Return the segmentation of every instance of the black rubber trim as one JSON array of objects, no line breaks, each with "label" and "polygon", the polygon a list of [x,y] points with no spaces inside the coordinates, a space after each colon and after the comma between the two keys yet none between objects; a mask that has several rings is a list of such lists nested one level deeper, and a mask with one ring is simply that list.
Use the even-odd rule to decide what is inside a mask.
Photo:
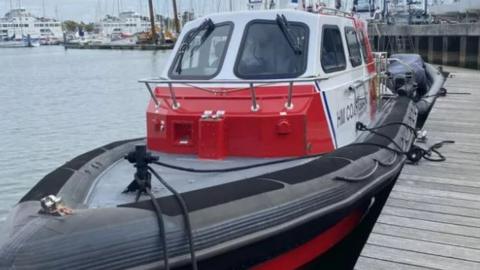
[{"label": "black rubber trim", "polygon": [[292,168],[286,169],[263,175],[262,177],[272,179],[286,183],[291,185],[300,183],[317,178],[322,176],[336,171],[351,163],[347,160],[343,159],[339,159],[319,158],[304,164]]},{"label": "black rubber trim", "polygon": [[[188,192],[182,194],[188,209],[190,212],[226,203],[232,201],[259,194],[284,188],[284,185],[280,183],[259,178],[252,178],[243,180]],[[166,197],[158,198],[157,201],[160,205],[163,213],[172,216],[180,215],[182,213],[174,196],[172,195]],[[120,207],[128,207],[152,210],[151,201],[147,200],[133,203],[118,205]]]},{"label": "black rubber trim", "polygon": [[[268,260],[303,244],[324,232],[349,214],[356,210],[365,212],[370,202],[370,197],[385,193],[388,193],[398,177],[398,173],[383,182],[384,183],[376,188],[348,207],[337,210],[287,231],[280,233],[268,238],[214,257],[199,262],[199,269],[215,269],[219,270],[226,269],[246,269]],[[328,269],[338,269],[331,265],[322,265]],[[180,267],[175,269],[187,270],[190,266]]]},{"label": "black rubber trim", "polygon": [[94,158],[106,152],[107,151],[101,148],[97,148],[74,158],[63,165],[62,167],[71,169],[75,171],[79,169],[85,164]]},{"label": "black rubber trim", "polygon": [[53,171],[41,179],[19,202],[20,203],[25,201],[38,200],[46,196],[53,194],[53,195],[57,194],[60,190],[73,174],[76,171],[93,159],[109,150],[130,142],[143,139],[141,138],[117,141],[95,149],[76,157]]},{"label": "black rubber trim", "polygon": [[73,170],[66,168],[62,166],[47,175],[36,184],[19,202],[20,203],[25,201],[38,200],[42,198],[51,194],[57,194],[60,189],[73,174],[74,172]]}]

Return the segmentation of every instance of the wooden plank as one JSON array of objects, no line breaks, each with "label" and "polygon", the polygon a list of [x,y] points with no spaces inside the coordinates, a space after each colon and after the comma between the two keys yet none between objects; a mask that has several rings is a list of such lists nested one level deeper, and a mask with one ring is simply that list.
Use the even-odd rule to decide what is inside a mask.
[{"label": "wooden plank", "polygon": [[480,231],[478,228],[472,227],[453,224],[443,223],[432,221],[412,218],[410,217],[394,216],[383,213],[382,214],[377,221],[385,224],[403,226],[403,227],[421,229],[451,234],[476,238],[480,241]]},{"label": "wooden plank", "polygon": [[[447,157],[446,162],[436,163],[422,161],[416,166],[409,165],[405,167],[390,196],[357,263],[356,269],[452,269],[456,270],[471,269],[480,270],[480,116],[480,93],[477,89],[480,82],[480,72],[456,68],[448,68],[453,74],[445,86],[451,94],[438,99],[425,126],[429,139],[425,147],[441,140],[454,140],[455,144],[443,146],[439,151]],[[452,93],[469,93],[456,95]]]},{"label": "wooden plank", "polygon": [[385,206],[382,212],[384,214],[386,214],[423,220],[439,222],[443,223],[474,227],[480,231],[480,218],[475,218],[463,216],[453,215],[426,211],[410,209],[401,208],[399,207]]},{"label": "wooden plank", "polygon": [[373,232],[379,234],[387,235],[396,236],[409,239],[414,239],[426,241],[436,243],[440,243],[454,246],[465,247],[480,250],[480,241],[476,238],[464,236],[450,234],[415,228],[411,228],[405,227],[398,225],[391,225],[378,222],[375,226]]},{"label": "wooden plank", "polygon": [[407,181],[403,179],[397,183],[399,184],[397,185],[407,186],[411,186],[416,188],[419,187],[434,190],[440,190],[457,192],[465,194],[476,195],[480,198],[480,188],[465,186],[450,184],[439,183],[422,181]]},{"label": "wooden plank", "polygon": [[392,270],[418,270],[435,269],[433,268],[420,267],[409,264],[406,264],[388,261],[381,260],[368,257],[360,257],[357,262],[357,263],[355,267],[356,270],[387,270],[385,269]]},{"label": "wooden plank", "polygon": [[386,205],[394,207],[426,211],[435,213],[446,214],[450,214],[460,216],[471,217],[476,218],[480,218],[480,209],[476,209],[460,207],[448,206],[422,202],[411,201],[403,199],[388,198],[389,199]]},{"label": "wooden plank", "polygon": [[435,269],[450,270],[479,270],[478,263],[449,257],[427,254],[404,250],[367,244],[364,248],[363,251],[364,256],[392,262],[396,262],[421,267],[427,267]]},{"label": "wooden plank", "polygon": [[421,241],[414,239],[406,238],[395,236],[372,233],[369,239],[369,244],[386,247],[417,252],[425,254],[437,255],[439,256],[455,258],[467,261],[476,262],[480,262],[480,250],[469,248],[445,244],[431,242],[429,241]]},{"label": "wooden plank", "polygon": [[[419,170],[410,166],[405,166],[401,176],[403,179],[403,172],[406,175],[428,176],[431,177],[441,177],[451,179],[455,179],[469,181],[469,180],[474,181],[479,178],[474,177],[473,178],[471,174],[467,174],[468,170],[461,174],[456,171],[452,171],[451,167],[444,166],[446,167],[434,167],[435,171],[432,173],[433,168],[429,166],[422,165],[423,170]],[[447,155],[447,160],[449,160],[451,156]]]},{"label": "wooden plank", "polygon": [[480,202],[475,202],[458,199],[454,199],[425,195],[421,195],[401,192],[397,191],[398,192],[393,192],[390,196],[391,199],[400,199],[428,204],[432,204],[440,206],[453,206],[476,210],[480,209]]},{"label": "wooden plank", "polygon": [[395,185],[394,190],[395,191],[400,191],[409,193],[422,195],[423,194],[433,196],[449,198],[456,199],[461,199],[467,201],[480,202],[480,196],[479,196],[475,194],[467,194],[459,192],[446,191],[440,190],[432,190],[427,188],[415,187],[408,186],[398,184],[400,185]]},{"label": "wooden plank", "polygon": [[467,187],[480,188],[480,181],[477,179],[470,178],[470,177],[462,179],[453,179],[448,177],[444,177],[444,175],[440,176],[424,175],[415,175],[406,173],[402,173],[402,174],[399,178],[399,180],[411,181],[415,181],[415,182],[419,181],[422,182],[435,183],[440,184],[455,185]]}]

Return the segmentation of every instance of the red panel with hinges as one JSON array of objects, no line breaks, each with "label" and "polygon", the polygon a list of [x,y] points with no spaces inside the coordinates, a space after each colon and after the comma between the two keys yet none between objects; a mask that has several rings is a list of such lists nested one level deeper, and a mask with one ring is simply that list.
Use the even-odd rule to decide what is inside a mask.
[{"label": "red panel with hinges", "polygon": [[176,98],[179,104],[179,108],[174,108],[173,101],[167,88],[157,87],[154,92],[160,104],[157,108],[154,103],[150,102],[147,113],[147,142],[149,149],[168,153],[191,154],[196,154],[201,158],[220,159],[229,156],[256,157],[276,157],[299,156],[314,154],[332,151],[334,147],[319,93],[313,84],[306,84],[293,86],[292,107],[286,106],[288,94],[288,86],[264,86],[255,88],[258,110],[252,110],[253,104],[250,89],[230,91],[230,88],[213,89],[209,92],[190,87],[175,88]]}]

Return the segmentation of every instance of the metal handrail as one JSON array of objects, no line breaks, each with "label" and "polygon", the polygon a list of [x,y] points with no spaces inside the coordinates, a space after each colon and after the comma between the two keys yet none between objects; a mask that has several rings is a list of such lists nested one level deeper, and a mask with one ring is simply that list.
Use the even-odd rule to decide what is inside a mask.
[{"label": "metal handrail", "polygon": [[334,14],[332,15],[341,16],[339,15],[346,17],[353,17],[352,13],[344,11],[338,10],[338,9],[323,7],[321,7],[318,11],[319,14],[329,15]]},{"label": "metal handrail", "polygon": [[[171,108],[175,110],[180,108],[180,104],[177,100],[173,84],[181,84],[189,86],[212,93],[229,93],[242,90],[250,90],[250,93],[252,101],[251,111],[255,112],[259,110],[260,107],[257,101],[255,87],[264,86],[275,84],[288,83],[288,94],[287,101],[285,104],[285,108],[289,110],[293,109],[293,102],[292,100],[294,83],[309,82],[314,82],[326,79],[327,78],[315,77],[310,77],[289,79],[259,80],[173,80],[165,78],[157,78],[143,79],[139,80],[140,83],[144,83],[157,108],[160,106],[160,102],[155,95],[150,84],[167,84],[173,104]],[[238,84],[249,85],[246,87],[219,91],[193,85],[195,84]]]}]

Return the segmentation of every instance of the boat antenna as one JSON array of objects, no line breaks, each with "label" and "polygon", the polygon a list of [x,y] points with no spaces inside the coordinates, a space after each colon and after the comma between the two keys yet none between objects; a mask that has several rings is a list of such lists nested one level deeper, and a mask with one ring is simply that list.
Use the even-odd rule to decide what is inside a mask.
[{"label": "boat antenna", "polygon": [[176,0],[172,0],[174,16],[174,19],[175,29],[178,35],[180,32],[180,25],[178,17],[177,8]]}]

